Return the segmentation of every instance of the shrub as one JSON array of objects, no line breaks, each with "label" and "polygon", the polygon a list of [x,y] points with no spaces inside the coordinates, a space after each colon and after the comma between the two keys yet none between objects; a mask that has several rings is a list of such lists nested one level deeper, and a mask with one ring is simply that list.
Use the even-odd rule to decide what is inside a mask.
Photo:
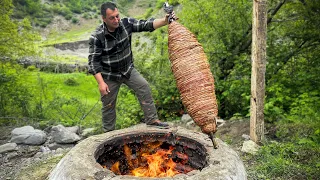
[{"label": "shrub", "polygon": [[71,20],[72,18],[72,14],[70,14],[72,13],[68,14],[64,16],[66,20]]},{"label": "shrub", "polygon": [[141,109],[137,99],[133,92],[130,90],[125,86],[121,86],[118,96],[116,110],[117,108],[117,114],[116,129],[126,128],[135,124],[136,124],[141,121],[142,117],[143,117],[143,113]]},{"label": "shrub", "polygon": [[27,68],[28,71],[37,71],[37,68],[33,65],[29,66]]},{"label": "shrub", "polygon": [[65,17],[66,16],[72,14],[71,10],[67,7],[62,7],[61,9],[60,7],[58,14],[59,14]]},{"label": "shrub", "polygon": [[72,17],[71,21],[73,21],[71,22],[75,24],[79,22],[79,19],[75,17]]},{"label": "shrub", "polygon": [[55,13],[60,14],[61,10],[61,8],[60,4],[53,4],[55,5],[51,6],[51,10]]},{"label": "shrub", "polygon": [[317,101],[316,93],[309,92],[309,95],[304,94],[298,99],[296,101],[291,109],[290,115],[284,115],[282,120],[277,122],[273,125],[276,129],[275,138],[282,141],[274,143],[268,142],[262,147],[257,156],[253,157],[250,161],[256,164],[252,166],[257,175],[260,179],[264,179],[272,177],[272,179],[317,179],[320,175],[320,163],[318,162],[320,151],[320,131],[319,116],[316,111],[319,107],[316,106],[314,102]]},{"label": "shrub", "polygon": [[84,13],[82,17],[86,19],[92,19],[92,16],[88,13]]},{"label": "shrub", "polygon": [[64,85],[65,84],[69,86],[77,86],[80,84],[73,78],[68,78],[68,79],[64,81]]},{"label": "shrub", "polygon": [[320,165],[317,159],[319,158],[318,155],[320,152],[319,148],[311,145],[305,144],[300,144],[289,142],[283,143],[270,143],[262,147],[255,159],[257,166],[253,166],[258,174],[257,176],[263,179],[272,177],[272,179],[317,179],[320,175]]},{"label": "shrub", "polygon": [[50,18],[39,18],[38,21],[39,25],[38,23],[39,26],[44,28],[45,27],[51,23],[52,21],[52,19]]},{"label": "shrub", "polygon": [[7,63],[1,63],[0,70],[0,116],[4,117],[8,116],[23,117],[28,117],[30,113],[31,104],[32,98],[32,87],[26,85],[24,81],[26,76],[27,78],[26,71],[19,65],[14,65]]}]

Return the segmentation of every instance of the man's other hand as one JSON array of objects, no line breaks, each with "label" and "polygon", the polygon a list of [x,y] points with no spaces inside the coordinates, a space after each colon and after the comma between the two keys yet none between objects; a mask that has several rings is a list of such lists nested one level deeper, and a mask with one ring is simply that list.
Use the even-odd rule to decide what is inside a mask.
[{"label": "man's other hand", "polygon": [[100,84],[99,85],[99,89],[101,96],[103,96],[107,95],[110,91],[108,85],[106,83],[102,83]]}]

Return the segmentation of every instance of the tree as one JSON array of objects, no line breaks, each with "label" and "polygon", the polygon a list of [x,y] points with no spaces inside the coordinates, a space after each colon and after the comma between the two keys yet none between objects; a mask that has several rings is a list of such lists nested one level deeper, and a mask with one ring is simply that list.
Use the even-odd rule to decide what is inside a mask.
[{"label": "tree", "polygon": [[32,28],[28,19],[24,19],[21,21],[15,21],[11,19],[13,5],[11,0],[1,0],[0,5],[0,51],[0,115],[3,116],[15,114],[17,115],[28,116],[28,103],[31,97],[28,91],[28,87],[25,87],[23,80],[25,77],[24,70],[18,65],[16,65],[16,59],[21,57],[37,55],[38,53],[36,45],[36,41],[40,39],[40,36],[32,31]]},{"label": "tree", "polygon": [[13,8],[11,0],[4,0],[0,2],[1,9],[0,22],[0,48],[1,58],[15,59],[22,56],[27,56],[39,54],[36,45],[37,41],[39,41],[40,37],[37,33],[33,32],[32,26],[30,25],[30,21],[26,18],[21,21],[15,21],[10,18],[12,14],[12,8]]}]

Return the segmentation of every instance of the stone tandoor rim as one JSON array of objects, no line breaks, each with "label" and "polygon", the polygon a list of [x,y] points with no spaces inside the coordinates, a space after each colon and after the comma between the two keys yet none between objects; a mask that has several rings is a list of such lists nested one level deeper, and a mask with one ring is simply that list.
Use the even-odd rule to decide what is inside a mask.
[{"label": "stone tandoor rim", "polygon": [[[181,127],[172,127],[168,129],[160,129],[148,127],[144,124],[140,124],[135,126],[98,135],[92,136],[82,141],[69,151],[61,160],[47,178],[51,180],[69,180],[76,179],[74,180],[87,179],[97,180],[136,179],[142,179],[134,176],[124,176],[116,175],[111,171],[102,167],[96,160],[96,153],[98,148],[103,146],[104,143],[118,136],[128,136],[143,132],[144,133],[162,133],[164,134],[171,133],[177,136],[182,136],[198,142],[203,145],[207,154],[206,158],[207,166],[200,171],[196,170],[192,171],[187,174],[179,174],[173,177],[159,178],[142,178],[145,179],[191,179],[234,179],[246,179],[246,175],[243,163],[239,158],[236,152],[231,149],[225,143],[218,139],[217,140],[220,147],[218,149],[214,149],[211,141],[207,135],[199,132],[194,132]],[[230,162],[229,160],[237,162],[238,163]]]}]

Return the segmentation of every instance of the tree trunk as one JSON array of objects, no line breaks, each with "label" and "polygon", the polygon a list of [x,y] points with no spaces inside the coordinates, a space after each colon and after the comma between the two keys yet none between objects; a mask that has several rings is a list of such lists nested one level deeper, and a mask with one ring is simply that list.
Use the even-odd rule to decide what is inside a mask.
[{"label": "tree trunk", "polygon": [[264,138],[264,108],[265,86],[266,59],[266,45],[267,23],[267,0],[253,0],[253,15],[252,38],[252,63],[251,86],[251,103],[250,101],[251,106],[250,111],[250,136],[253,141],[257,143],[261,142]]}]

